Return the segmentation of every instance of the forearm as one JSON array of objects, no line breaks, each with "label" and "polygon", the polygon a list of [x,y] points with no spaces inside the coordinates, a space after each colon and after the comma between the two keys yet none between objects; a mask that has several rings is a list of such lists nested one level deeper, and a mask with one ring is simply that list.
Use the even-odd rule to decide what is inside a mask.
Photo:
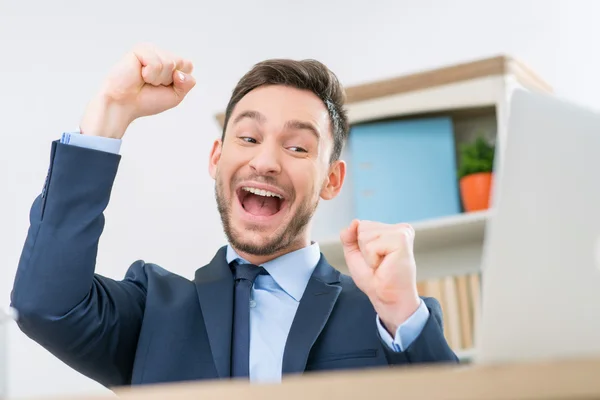
[{"label": "forearm", "polygon": [[42,194],[35,201],[30,212],[30,227],[20,260],[11,298],[13,305],[20,314],[34,311],[41,314],[59,316],[67,312],[80,302],[90,292],[93,281],[98,245],[104,226],[104,218],[103,213],[108,203],[120,157],[116,155],[53,143],[49,172]]},{"label": "forearm", "polygon": [[104,211],[108,203],[119,160],[119,155],[63,144],[54,143],[48,178],[42,194],[35,201],[31,210],[29,231],[19,264],[11,299],[18,314],[18,323],[21,330],[63,361],[85,375],[108,386],[128,384],[145,301],[146,276],[144,263],[140,261],[132,265],[123,281],[117,281],[94,274],[99,240],[104,227]]}]

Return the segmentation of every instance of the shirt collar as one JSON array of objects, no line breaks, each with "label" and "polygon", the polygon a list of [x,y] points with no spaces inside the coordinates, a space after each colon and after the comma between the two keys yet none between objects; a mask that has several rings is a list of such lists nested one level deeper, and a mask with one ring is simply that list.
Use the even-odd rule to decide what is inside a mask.
[{"label": "shirt collar", "polygon": [[[300,301],[309,280],[320,258],[320,248],[318,243],[314,242],[310,245],[303,248],[283,255],[261,265],[284,291],[297,301]],[[227,245],[226,259],[229,264],[234,261],[244,263],[248,263],[248,261],[239,256],[235,250],[229,245]]]}]

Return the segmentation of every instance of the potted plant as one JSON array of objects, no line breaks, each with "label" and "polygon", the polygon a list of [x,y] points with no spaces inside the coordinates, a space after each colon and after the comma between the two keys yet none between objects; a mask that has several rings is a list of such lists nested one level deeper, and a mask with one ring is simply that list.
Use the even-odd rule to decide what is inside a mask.
[{"label": "potted plant", "polygon": [[493,176],[493,169],[495,150],[495,146],[491,145],[480,135],[476,140],[471,143],[465,143],[460,146],[460,161],[458,173],[460,192],[463,205],[465,211],[470,212],[488,209],[489,205]]}]

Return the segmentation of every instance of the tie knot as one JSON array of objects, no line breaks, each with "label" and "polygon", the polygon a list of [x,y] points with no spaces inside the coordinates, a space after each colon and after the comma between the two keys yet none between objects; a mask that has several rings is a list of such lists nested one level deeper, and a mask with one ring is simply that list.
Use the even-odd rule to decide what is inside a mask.
[{"label": "tie knot", "polygon": [[234,270],[234,276],[235,280],[244,279],[253,282],[259,274],[267,274],[266,270],[262,267],[257,266],[252,264],[242,263],[235,263]]}]

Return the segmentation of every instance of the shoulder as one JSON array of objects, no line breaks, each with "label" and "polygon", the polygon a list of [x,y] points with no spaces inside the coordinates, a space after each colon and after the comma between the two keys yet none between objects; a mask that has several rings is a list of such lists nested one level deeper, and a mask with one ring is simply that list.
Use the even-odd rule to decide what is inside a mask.
[{"label": "shoulder", "polygon": [[349,294],[353,293],[357,291],[361,293],[363,293],[356,285],[352,277],[349,275],[340,272],[340,283],[343,292],[347,292]]},{"label": "shoulder", "polygon": [[351,276],[340,272],[339,281],[339,285],[341,286],[342,290],[338,299],[338,301],[347,301],[352,303],[357,304],[363,303],[370,306],[370,301],[366,294],[357,286]]},{"label": "shoulder", "polygon": [[148,291],[149,290],[155,288],[170,288],[174,290],[182,289],[188,287],[193,287],[193,282],[156,264],[146,262],[143,260],[137,260],[127,269],[124,280],[142,287]]}]

